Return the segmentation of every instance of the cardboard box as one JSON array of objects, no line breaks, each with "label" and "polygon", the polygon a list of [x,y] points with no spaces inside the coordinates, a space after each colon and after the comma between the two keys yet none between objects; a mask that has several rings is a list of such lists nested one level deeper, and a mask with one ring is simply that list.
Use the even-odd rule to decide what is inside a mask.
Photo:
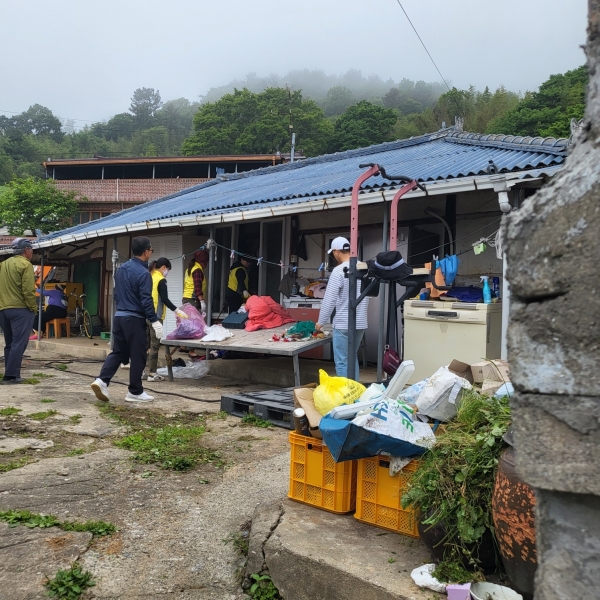
[{"label": "cardboard box", "polygon": [[493,359],[479,362],[471,365],[472,379],[475,383],[482,383],[486,380],[500,381],[502,383],[510,381],[509,368],[508,364],[506,361],[499,359]]},{"label": "cardboard box", "polygon": [[448,366],[449,371],[456,375],[465,379],[471,383],[474,381],[472,373],[471,365],[458,360],[454,359]]},{"label": "cardboard box", "polygon": [[295,388],[293,394],[295,407],[300,407],[304,409],[308,420],[312,437],[319,439],[323,439],[319,429],[319,424],[321,420],[322,416],[315,407],[313,399],[313,393],[317,386],[316,382],[315,384],[309,384],[303,387]]},{"label": "cardboard box", "polygon": [[492,397],[496,392],[504,383],[504,382],[489,379],[485,379],[481,385],[481,394]]}]

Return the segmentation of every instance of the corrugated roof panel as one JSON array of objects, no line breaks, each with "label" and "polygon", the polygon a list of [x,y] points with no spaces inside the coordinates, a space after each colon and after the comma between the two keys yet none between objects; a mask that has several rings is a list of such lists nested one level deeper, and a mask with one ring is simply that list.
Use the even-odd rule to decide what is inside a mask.
[{"label": "corrugated roof panel", "polygon": [[[547,141],[538,138],[544,145],[532,145],[532,138],[523,139],[521,143],[511,136],[486,136],[474,135],[475,139],[454,137],[424,136],[414,139],[388,143],[348,152],[330,155],[223,177],[164,198],[152,201],[92,222],[49,235],[46,240],[67,233],[79,233],[117,226],[194,214],[228,212],[236,208],[266,203],[291,203],[322,196],[332,196],[350,192],[354,182],[361,171],[360,164],[372,162],[382,165],[390,175],[405,175],[426,183],[436,181],[487,174],[491,160],[500,172],[520,171],[563,164],[566,154],[564,145],[553,147],[546,145]],[[362,189],[375,189],[392,184],[378,175],[368,180]]]}]

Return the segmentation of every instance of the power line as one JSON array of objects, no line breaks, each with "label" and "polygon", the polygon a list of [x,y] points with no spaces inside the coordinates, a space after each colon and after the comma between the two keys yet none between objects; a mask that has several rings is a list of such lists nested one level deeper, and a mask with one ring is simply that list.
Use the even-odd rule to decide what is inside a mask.
[{"label": "power line", "polygon": [[402,4],[400,0],[396,0],[398,4],[404,13],[407,19],[425,50],[429,57],[449,91],[452,90],[451,89],[446,80],[443,76],[440,70],[426,46],[418,32],[407,13]]}]

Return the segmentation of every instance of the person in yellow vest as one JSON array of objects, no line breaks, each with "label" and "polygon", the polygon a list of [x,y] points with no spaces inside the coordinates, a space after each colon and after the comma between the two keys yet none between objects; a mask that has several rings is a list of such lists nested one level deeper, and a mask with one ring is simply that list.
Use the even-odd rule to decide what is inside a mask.
[{"label": "person in yellow vest", "polygon": [[[188,318],[188,315],[183,311],[179,309],[169,300],[166,279],[167,275],[171,268],[171,262],[166,258],[162,257],[149,264],[149,269],[152,280],[152,297],[155,311],[162,325],[166,315],[166,309],[168,308],[181,318]],[[147,345],[149,361],[149,372],[147,380],[151,382],[164,381],[164,377],[156,373],[160,346],[160,340],[157,338],[153,328],[148,324],[146,332],[147,334]]]},{"label": "person in yellow vest", "polygon": [[251,264],[250,259],[242,256],[239,260],[232,264],[229,275],[228,286],[225,295],[225,302],[229,309],[229,313],[236,312],[250,295],[249,288],[249,283],[248,268]]},{"label": "person in yellow vest", "polygon": [[185,273],[183,296],[183,304],[187,303],[191,304],[201,312],[205,312],[206,308],[205,301],[207,297],[207,272],[205,271],[208,265],[209,255],[206,250],[201,250],[196,252],[191,260]]}]

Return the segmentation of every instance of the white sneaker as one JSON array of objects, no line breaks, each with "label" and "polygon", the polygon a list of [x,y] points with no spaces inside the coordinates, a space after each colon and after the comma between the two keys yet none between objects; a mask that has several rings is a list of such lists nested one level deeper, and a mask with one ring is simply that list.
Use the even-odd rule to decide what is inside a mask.
[{"label": "white sneaker", "polygon": [[130,365],[129,363],[127,364],[121,364],[120,367],[122,369],[130,369]]},{"label": "white sneaker", "polygon": [[108,385],[97,377],[91,385],[91,387],[98,400],[109,402],[110,398],[108,390]]},{"label": "white sneaker", "polygon": [[147,381],[150,382],[156,382],[165,381],[165,377],[161,375],[157,374],[152,374],[152,373],[147,376]]},{"label": "white sneaker", "polygon": [[130,402],[148,402],[153,400],[155,398],[144,392],[140,394],[133,394],[129,392],[125,398],[125,401]]}]

